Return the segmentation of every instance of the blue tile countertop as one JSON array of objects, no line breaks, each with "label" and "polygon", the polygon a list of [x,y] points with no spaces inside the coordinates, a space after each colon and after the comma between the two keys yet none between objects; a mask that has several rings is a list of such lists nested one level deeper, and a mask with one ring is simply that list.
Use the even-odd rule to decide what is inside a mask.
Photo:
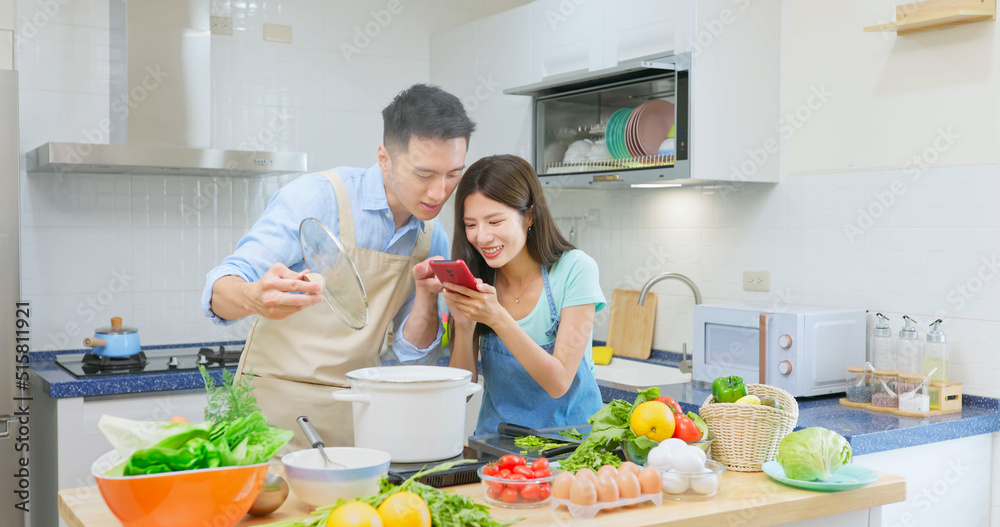
[{"label": "blue tile countertop", "polygon": [[[819,426],[834,430],[844,435],[851,444],[855,455],[862,455],[1000,431],[1000,399],[964,395],[962,413],[923,418],[907,417],[839,405],[839,395],[798,399],[800,413],[796,429]],[[127,394],[165,390],[177,390],[203,388],[203,382],[198,371],[111,375],[78,379],[54,362],[55,354],[50,352],[35,352],[30,355],[33,386],[40,386],[49,397],[56,398]],[[710,386],[702,381],[660,386],[661,393],[675,398],[685,411],[696,411],[710,394]],[[601,384],[600,389],[604,402],[614,399],[634,400],[634,392]],[[681,355],[662,351],[647,362],[674,366]],[[217,382],[221,381],[221,369],[215,368],[210,371]],[[439,365],[447,365],[448,356],[439,356],[435,362]],[[145,349],[159,349],[173,347],[192,347],[188,345],[150,347]],[[236,344],[241,342],[224,342],[205,345]]]},{"label": "blue tile countertop", "polygon": [[[63,354],[84,353],[90,350],[69,350],[57,352],[29,352],[31,384],[35,387],[39,387],[51,398],[60,398],[116,395],[169,390],[204,389],[204,382],[198,370],[151,372],[136,374],[125,373],[78,378],[67,371],[55,362],[56,356]],[[161,346],[142,346],[144,351],[176,348],[207,347],[216,347],[220,345],[243,345],[244,341],[228,341]],[[216,383],[222,383],[222,368],[210,368],[209,373]],[[437,356],[436,365],[447,366],[449,356]],[[236,367],[227,367],[228,371],[235,372]],[[384,362],[387,365],[399,363]]]},{"label": "blue tile countertop", "polygon": [[[839,405],[840,394],[820,397],[798,398],[799,414],[796,430],[817,426],[833,430],[844,435],[851,445],[854,455],[862,455],[1000,431],[1000,399],[967,395],[963,395],[963,412],[932,417],[908,417]],[[680,403],[684,411],[697,411],[711,393],[710,383],[696,382],[660,386],[662,395],[673,397]],[[602,398],[606,402],[616,398],[631,401],[635,398],[634,392],[601,385]]]}]

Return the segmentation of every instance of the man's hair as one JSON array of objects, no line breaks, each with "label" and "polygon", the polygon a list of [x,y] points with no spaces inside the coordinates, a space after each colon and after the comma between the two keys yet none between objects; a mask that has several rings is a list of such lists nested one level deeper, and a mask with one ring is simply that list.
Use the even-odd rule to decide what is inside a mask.
[{"label": "man's hair", "polygon": [[455,96],[436,86],[424,84],[415,84],[396,95],[393,100],[382,112],[384,124],[383,143],[390,153],[407,151],[411,137],[447,140],[458,138],[465,139],[467,148],[471,134],[475,128],[475,123],[470,120],[460,100]]}]

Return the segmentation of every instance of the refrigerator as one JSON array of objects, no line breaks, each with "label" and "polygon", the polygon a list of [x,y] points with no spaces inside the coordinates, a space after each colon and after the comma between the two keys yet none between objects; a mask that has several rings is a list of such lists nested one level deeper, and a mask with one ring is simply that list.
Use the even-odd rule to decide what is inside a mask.
[{"label": "refrigerator", "polygon": [[0,367],[0,479],[0,517],[5,527],[24,527],[26,520],[24,509],[31,509],[31,466],[28,460],[27,440],[30,435],[30,396],[27,392],[27,377],[30,373],[30,363],[22,363],[19,359],[25,356],[31,329],[31,316],[35,314],[20,300],[19,249],[19,167],[18,113],[18,80],[16,71],[0,70],[0,343],[0,355],[3,361]]}]

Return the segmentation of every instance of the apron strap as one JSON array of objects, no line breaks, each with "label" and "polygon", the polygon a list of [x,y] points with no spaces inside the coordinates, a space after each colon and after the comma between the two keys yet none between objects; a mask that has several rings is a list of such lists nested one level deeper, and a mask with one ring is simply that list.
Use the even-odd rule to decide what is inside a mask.
[{"label": "apron strap", "polygon": [[328,179],[334,189],[338,206],[339,237],[341,242],[346,249],[356,247],[354,225],[352,211],[347,189],[340,175],[335,170],[327,170],[319,173]]},{"label": "apron strap", "polygon": [[430,244],[434,228],[434,220],[423,221],[423,228],[418,233],[414,248],[412,252],[411,266],[428,258],[430,249]]}]

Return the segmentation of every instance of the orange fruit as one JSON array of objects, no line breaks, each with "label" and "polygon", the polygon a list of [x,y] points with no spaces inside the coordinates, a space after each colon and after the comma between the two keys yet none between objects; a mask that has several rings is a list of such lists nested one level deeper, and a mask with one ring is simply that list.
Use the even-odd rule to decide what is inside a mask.
[{"label": "orange fruit", "polygon": [[378,513],[382,520],[384,527],[431,527],[431,517],[429,508],[422,498],[415,493],[404,491],[395,493],[386,499],[378,508]]},{"label": "orange fruit", "polygon": [[375,508],[369,504],[363,502],[356,501],[345,504],[335,509],[327,520],[326,527],[384,527],[383,522],[379,514]]},{"label": "orange fruit", "polygon": [[672,437],[675,427],[675,421],[670,407],[656,400],[641,403],[633,409],[630,419],[630,425],[633,432],[638,436],[645,436],[652,440],[659,442]]}]

